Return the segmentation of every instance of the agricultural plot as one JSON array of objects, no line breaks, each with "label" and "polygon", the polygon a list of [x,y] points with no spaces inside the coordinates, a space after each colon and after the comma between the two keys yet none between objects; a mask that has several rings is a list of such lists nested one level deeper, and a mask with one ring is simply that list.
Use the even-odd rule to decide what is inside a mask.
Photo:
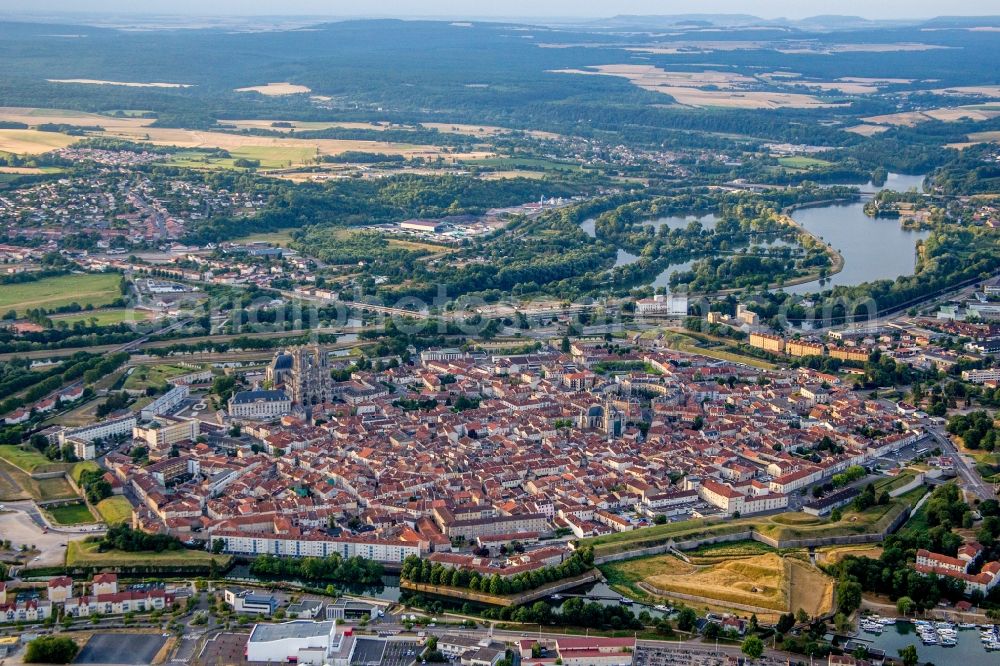
[{"label": "agricultural plot", "polygon": [[0,152],[10,153],[22,155],[32,155],[45,153],[55,149],[62,148],[74,143],[80,139],[56,132],[46,132],[29,129],[0,129]]},{"label": "agricultural plot", "polygon": [[288,82],[273,82],[262,85],[239,88],[234,91],[239,92],[255,92],[267,96],[280,96],[309,93],[312,90],[306,86],[295,84]]},{"label": "agricultural plot", "polygon": [[838,106],[807,94],[752,89],[761,85],[757,79],[732,72],[709,71],[697,72],[682,72],[666,71],[652,65],[611,64],[595,66],[588,69],[574,69],[554,70],[558,73],[582,75],[613,76],[624,78],[637,87],[670,96],[680,105],[704,108],[713,107],[751,109],[801,108],[817,108]]},{"label": "agricultural plot", "polygon": [[51,277],[31,282],[9,285],[0,291],[0,310],[5,311],[12,309],[19,313],[32,308],[42,308],[51,309],[76,303],[83,307],[90,305],[96,307],[108,305],[120,296],[119,286],[120,276],[113,273],[101,274],[79,274]]}]

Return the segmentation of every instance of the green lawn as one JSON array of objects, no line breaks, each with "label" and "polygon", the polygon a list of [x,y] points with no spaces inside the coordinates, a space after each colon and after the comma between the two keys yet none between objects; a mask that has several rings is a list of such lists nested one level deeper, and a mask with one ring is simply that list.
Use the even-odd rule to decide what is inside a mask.
[{"label": "green lawn", "polygon": [[0,311],[16,310],[19,314],[28,308],[43,308],[50,309],[77,303],[82,306],[92,305],[96,307],[108,305],[120,296],[119,285],[121,276],[113,273],[77,274],[45,278],[38,281],[7,285],[0,291]]},{"label": "green lawn", "polygon": [[267,233],[257,233],[235,239],[240,242],[245,243],[268,243],[279,246],[287,247],[292,240],[291,235],[292,229]]},{"label": "green lawn", "polygon": [[124,382],[123,388],[130,390],[144,390],[150,387],[158,387],[167,383],[169,379],[191,373],[194,369],[178,365],[164,364],[163,365],[137,366]]},{"label": "green lawn", "polygon": [[313,146],[246,146],[229,150],[231,157],[223,158],[211,156],[204,152],[195,150],[177,152],[165,163],[170,166],[200,169],[243,169],[234,164],[239,159],[256,160],[260,162],[259,168],[264,169],[284,168],[309,162],[317,154]]},{"label": "green lawn", "polygon": [[96,507],[101,517],[107,524],[112,525],[122,523],[126,523],[131,521],[132,507],[131,503],[123,496],[113,496],[99,502]]},{"label": "green lawn", "polygon": [[16,445],[2,445],[0,448],[0,457],[19,468],[29,473],[33,472],[38,468],[44,465],[50,465],[52,462],[36,449],[30,447],[22,448]]},{"label": "green lawn", "polygon": [[122,323],[135,323],[147,321],[151,314],[145,310],[125,309],[103,309],[57,316],[52,318],[54,322],[63,321],[70,325],[79,321],[88,323],[92,320],[96,320],[97,325],[107,326]]},{"label": "green lawn", "polygon": [[71,476],[75,482],[79,482],[81,475],[86,471],[95,471],[101,469],[99,465],[92,461],[83,461],[75,464],[70,473]]},{"label": "green lawn", "polygon": [[789,157],[784,157],[777,159],[780,165],[793,168],[801,168],[805,169],[817,167],[824,167],[833,164],[825,160],[803,156],[793,156]]},{"label": "green lawn", "polygon": [[72,525],[87,524],[97,522],[93,514],[87,505],[82,502],[46,509],[46,511],[54,523],[61,525]]},{"label": "green lawn", "polygon": [[107,567],[144,565],[177,566],[208,565],[213,558],[222,568],[228,564],[230,557],[223,555],[214,555],[206,551],[182,550],[158,552],[147,551],[141,552],[127,552],[114,550],[105,552],[99,552],[97,543],[73,541],[68,543],[66,558],[66,566],[100,566]]},{"label": "green lawn", "polygon": [[533,169],[563,171],[584,171],[583,167],[577,164],[555,161],[546,159],[518,157],[516,158],[494,157],[475,160],[470,160],[465,163],[471,166],[493,167],[499,169]]}]

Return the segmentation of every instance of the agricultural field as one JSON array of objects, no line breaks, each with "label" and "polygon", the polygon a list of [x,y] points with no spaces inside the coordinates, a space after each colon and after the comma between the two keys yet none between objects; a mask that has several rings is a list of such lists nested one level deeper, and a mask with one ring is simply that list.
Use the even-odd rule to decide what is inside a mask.
[{"label": "agricultural field", "polygon": [[99,552],[97,543],[91,543],[74,541],[68,544],[66,555],[66,566],[100,566],[105,567],[128,566],[152,566],[179,567],[195,565],[207,565],[214,559],[221,567],[227,564],[230,558],[223,555],[214,555],[206,551],[184,550],[158,552],[132,552],[114,551]]},{"label": "agricultural field", "polygon": [[255,92],[267,96],[280,96],[309,93],[312,90],[306,86],[295,84],[288,82],[273,82],[262,85],[245,87],[236,89],[235,92]]},{"label": "agricultural field", "polygon": [[192,87],[192,84],[161,82],[128,82],[90,79],[79,78],[77,79],[47,79],[48,82],[55,83],[80,84],[87,85],[99,85],[129,87],[148,88],[185,88]]},{"label": "agricultural field", "polygon": [[70,525],[90,524],[97,521],[88,506],[82,502],[51,508],[45,510],[52,522],[59,525],[72,526]]},{"label": "agricultural field", "polygon": [[811,95],[798,93],[757,90],[747,90],[748,86],[758,83],[757,79],[736,73],[715,71],[691,72],[666,71],[652,65],[623,64],[596,65],[588,69],[574,69],[554,70],[558,73],[578,75],[611,76],[624,78],[637,87],[669,96],[679,105],[702,108],[776,109],[783,108],[819,108],[836,106]]},{"label": "agricultural field", "polygon": [[[230,153],[231,158],[208,158],[202,153],[182,151],[172,156],[166,163],[176,166],[207,169],[233,169],[235,159],[260,160],[262,168],[272,169],[313,162],[318,155],[335,155],[352,151],[384,153],[431,159],[442,157],[449,161],[490,157],[490,152],[451,153],[438,146],[361,140],[319,139],[308,140],[291,137],[263,137],[216,131],[208,131],[173,128],[151,127],[154,118],[116,117],[106,115],[54,109],[0,107],[0,120],[25,123],[32,127],[42,123],[50,123],[84,127],[101,127],[102,131],[90,132],[94,136],[104,136],[180,148],[224,149]],[[39,154],[75,143],[79,138],[56,132],[29,130],[0,130],[0,152],[23,154]]]},{"label": "agricultural field", "polygon": [[55,149],[66,147],[76,142],[79,138],[56,132],[46,132],[29,129],[0,129],[0,152],[22,155],[32,155],[45,153]]},{"label": "agricultural field", "polygon": [[491,156],[467,161],[467,165],[474,166],[490,167],[506,171],[510,170],[559,171],[581,171],[585,168],[580,165],[541,158],[521,157],[503,157]]},{"label": "agricultural field", "polygon": [[131,522],[132,508],[131,503],[124,496],[113,496],[100,501],[96,506],[96,508],[103,521],[109,525]]},{"label": "agricultural field", "polygon": [[89,305],[96,307],[107,305],[120,297],[119,285],[121,277],[114,273],[102,273],[98,274],[78,274],[50,277],[31,282],[7,285],[0,292],[0,311],[14,310],[20,313],[27,309],[36,308],[45,308],[50,309],[75,303],[85,307]]}]

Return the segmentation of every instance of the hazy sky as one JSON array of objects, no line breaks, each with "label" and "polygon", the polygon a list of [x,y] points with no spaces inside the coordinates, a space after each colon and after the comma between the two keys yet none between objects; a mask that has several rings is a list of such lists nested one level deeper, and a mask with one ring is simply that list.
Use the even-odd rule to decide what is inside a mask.
[{"label": "hazy sky", "polygon": [[269,14],[274,15],[302,14],[340,16],[393,16],[502,17],[533,16],[558,17],[587,16],[603,17],[620,14],[737,13],[752,14],[766,18],[783,17],[798,18],[820,14],[846,14],[877,18],[915,18],[942,15],[990,15],[1000,13],[1000,4],[995,0],[953,0],[943,3],[938,0],[842,0],[832,3],[826,0],[582,0],[410,0],[43,0],[0,0],[0,14],[12,12],[48,13],[65,12],[92,12],[227,15]]}]

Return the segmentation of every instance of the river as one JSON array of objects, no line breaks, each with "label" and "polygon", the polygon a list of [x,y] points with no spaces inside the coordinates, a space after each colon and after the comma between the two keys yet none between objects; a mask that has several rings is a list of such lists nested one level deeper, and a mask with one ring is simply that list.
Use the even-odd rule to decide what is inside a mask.
[{"label": "river", "polygon": [[997,655],[986,651],[980,641],[979,630],[959,630],[958,635],[958,645],[954,647],[929,646],[923,644],[913,625],[908,622],[897,622],[897,624],[886,627],[882,634],[876,636],[871,634],[862,633],[859,638],[869,642],[871,647],[884,650],[887,656],[896,657],[899,649],[912,644],[917,648],[920,663],[930,662],[938,665],[957,664],[964,666],[979,666],[996,665],[1000,660]]}]

